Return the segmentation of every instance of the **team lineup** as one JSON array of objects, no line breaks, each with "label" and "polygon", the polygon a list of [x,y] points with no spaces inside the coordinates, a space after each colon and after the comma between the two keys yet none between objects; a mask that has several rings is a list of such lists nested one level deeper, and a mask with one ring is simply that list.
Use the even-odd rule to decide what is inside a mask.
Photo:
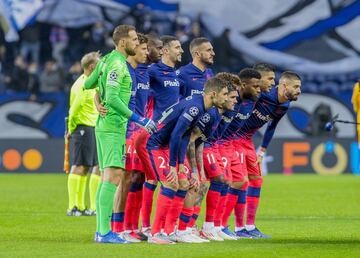
[{"label": "team lineup", "polygon": [[[301,93],[301,77],[293,71],[284,71],[278,79],[279,83],[275,86],[275,68],[269,64],[259,63],[250,68],[244,68],[237,74],[222,72],[214,74],[209,67],[214,63],[216,56],[211,43],[207,38],[201,37],[192,40],[188,49],[183,50],[179,40],[172,36],[158,37],[137,33],[135,27],[128,25],[118,25],[113,32],[114,50],[102,57],[95,51],[82,57],[81,64],[84,72],[71,88],[67,138],[70,139],[71,153],[70,158],[71,168],[68,180],[69,203],[67,216],[96,216],[96,229],[94,241],[98,243],[134,243],[144,241],[154,244],[201,243],[213,241],[236,240],[242,238],[271,238],[256,227],[256,218],[263,179],[261,171],[261,162],[278,124],[289,108],[291,102],[296,101]],[[260,147],[257,152],[251,138],[264,124],[268,124]],[[193,61],[177,70],[176,66],[185,50],[189,51]],[[87,172],[92,171],[89,184],[90,208],[86,209],[84,198]],[[195,223],[201,211],[205,213],[205,222],[198,228]],[[235,227],[231,230],[229,220],[233,211],[235,216]],[[202,201],[206,202],[205,211],[200,210]],[[158,196],[153,195],[159,186]]]}]

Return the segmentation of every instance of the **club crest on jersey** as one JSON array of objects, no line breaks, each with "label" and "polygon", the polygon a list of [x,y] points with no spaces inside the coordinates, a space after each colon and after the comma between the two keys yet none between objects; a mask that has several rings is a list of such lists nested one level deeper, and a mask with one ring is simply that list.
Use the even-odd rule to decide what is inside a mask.
[{"label": "club crest on jersey", "polygon": [[190,115],[194,117],[198,115],[199,111],[199,109],[195,106],[194,106],[190,108],[189,111]]},{"label": "club crest on jersey", "polygon": [[207,123],[210,121],[210,115],[207,113],[206,113],[201,117],[201,121],[206,124]]}]

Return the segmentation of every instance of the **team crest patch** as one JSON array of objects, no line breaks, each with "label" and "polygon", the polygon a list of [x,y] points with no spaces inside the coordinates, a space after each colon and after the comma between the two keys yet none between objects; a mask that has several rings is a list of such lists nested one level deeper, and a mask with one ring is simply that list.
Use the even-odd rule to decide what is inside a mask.
[{"label": "team crest patch", "polygon": [[114,71],[112,71],[109,76],[109,80],[111,80],[116,81],[118,76],[116,72]]},{"label": "team crest patch", "polygon": [[201,117],[201,121],[204,123],[208,123],[210,120],[210,115],[207,113],[205,114]]},{"label": "team crest patch", "polygon": [[85,133],[85,130],[80,130],[80,134],[82,137]]},{"label": "team crest patch", "polygon": [[196,107],[194,106],[192,107],[191,107],[189,111],[190,115],[194,117],[198,115],[199,111],[200,110]]},{"label": "team crest patch", "polygon": [[212,171],[216,171],[217,169],[216,164],[212,163],[211,165],[210,163],[210,167]]}]

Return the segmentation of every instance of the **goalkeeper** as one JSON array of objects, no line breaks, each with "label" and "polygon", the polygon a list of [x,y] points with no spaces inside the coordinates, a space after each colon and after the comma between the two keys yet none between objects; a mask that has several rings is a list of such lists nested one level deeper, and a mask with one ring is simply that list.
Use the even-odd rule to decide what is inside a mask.
[{"label": "goalkeeper", "polygon": [[127,56],[135,54],[134,50],[139,43],[135,27],[127,25],[118,25],[113,32],[113,40],[116,48],[111,52],[102,58],[93,72],[86,81],[84,87],[88,89],[99,87],[100,100],[108,111],[104,117],[99,116],[95,127],[96,140],[100,171],[103,171],[102,180],[99,186],[96,199],[97,221],[97,229],[95,237],[95,242],[106,243],[128,243],[115,233],[111,231],[110,220],[113,208],[115,193],[118,185],[124,180],[125,176],[126,134],[127,124],[129,119],[144,127],[150,133],[154,131],[156,127],[153,121],[139,116],[127,108],[131,93],[131,78],[126,63]]}]

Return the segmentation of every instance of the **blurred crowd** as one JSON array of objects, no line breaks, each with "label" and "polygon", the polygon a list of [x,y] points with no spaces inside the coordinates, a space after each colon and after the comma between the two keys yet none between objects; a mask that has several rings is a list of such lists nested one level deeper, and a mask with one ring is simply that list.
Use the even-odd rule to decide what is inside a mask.
[{"label": "blurred crowd", "polygon": [[[19,41],[10,43],[5,41],[4,32],[0,29],[0,93],[9,92],[31,92],[33,97],[40,93],[55,92],[68,92],[73,82],[82,72],[79,61],[86,52],[98,51],[102,54],[109,52],[113,47],[111,35],[114,27],[120,24],[133,24],[140,33],[159,35],[174,35],[179,38],[184,50],[182,61],[178,66],[186,64],[192,59],[188,50],[190,41],[195,37],[204,36],[211,40],[216,54],[214,66],[211,68],[216,72],[222,71],[237,72],[246,66],[243,55],[232,47],[229,37],[231,33],[230,29],[226,29],[219,35],[214,35],[201,23],[201,14],[190,16],[181,14],[169,15],[160,14],[147,8],[142,4],[138,4],[119,19],[114,21],[108,17],[89,26],[78,28],[67,28],[52,24],[35,22],[29,25],[19,32]],[[313,77],[303,76],[304,81],[303,90],[307,92],[331,92],[336,94],[342,91],[351,91],[354,83],[360,74],[324,77],[319,76]]]},{"label": "blurred crowd", "polygon": [[146,34],[167,35],[176,35],[183,45],[184,52],[182,60],[179,66],[186,64],[192,59],[188,50],[190,41],[195,37],[206,36],[212,40],[217,57],[215,70],[227,71],[232,70],[238,72],[243,63],[240,53],[233,49],[230,43],[229,36],[231,32],[228,28],[222,34],[217,36],[211,35],[201,23],[199,17],[192,18],[178,14],[171,17],[165,17],[145,8],[142,4],[138,4],[119,20],[115,22],[100,21],[90,26],[79,28],[67,28],[56,25],[36,22],[32,23],[19,32],[20,40],[16,42],[6,42],[0,27],[0,93],[7,92],[30,92],[34,95],[41,93],[68,91],[74,81],[82,72],[79,60],[86,53],[92,51],[99,51],[104,54],[110,51],[113,47],[111,35],[113,28],[119,24],[134,24],[138,31]]}]

